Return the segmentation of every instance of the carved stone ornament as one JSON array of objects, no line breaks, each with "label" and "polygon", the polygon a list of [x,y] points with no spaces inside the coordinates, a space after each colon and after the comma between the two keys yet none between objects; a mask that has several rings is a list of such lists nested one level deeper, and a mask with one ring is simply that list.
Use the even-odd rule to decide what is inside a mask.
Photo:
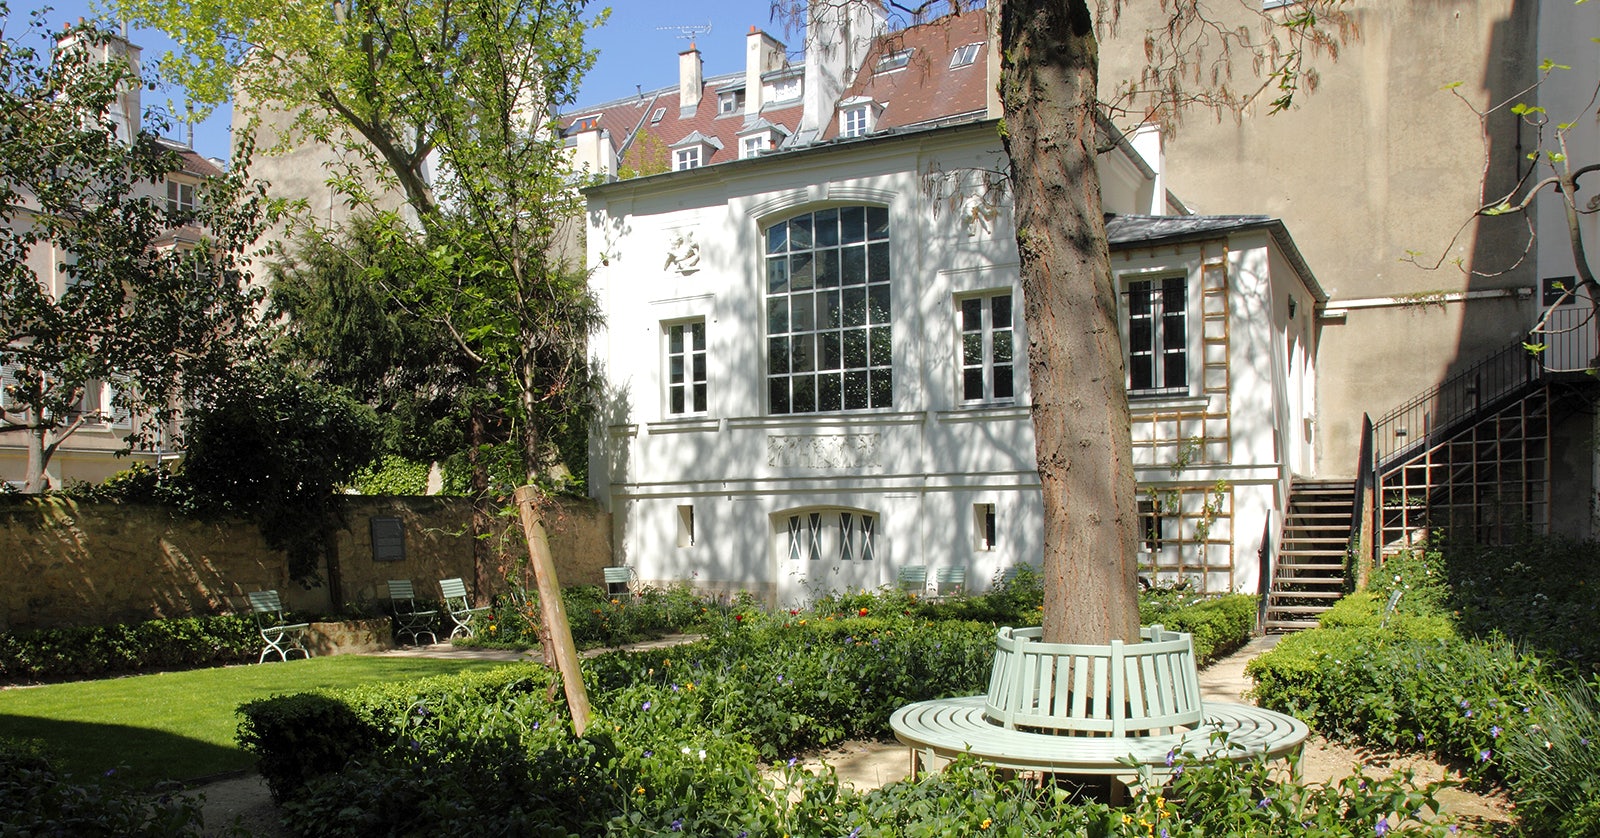
[{"label": "carved stone ornament", "polygon": [[700,258],[700,249],[698,244],[695,240],[693,230],[675,234],[668,248],[664,269],[676,269],[679,273],[687,274],[698,270]]},{"label": "carved stone ornament", "polygon": [[768,435],[768,466],[778,468],[823,469],[856,469],[880,466],[878,434],[839,434],[835,435]]}]

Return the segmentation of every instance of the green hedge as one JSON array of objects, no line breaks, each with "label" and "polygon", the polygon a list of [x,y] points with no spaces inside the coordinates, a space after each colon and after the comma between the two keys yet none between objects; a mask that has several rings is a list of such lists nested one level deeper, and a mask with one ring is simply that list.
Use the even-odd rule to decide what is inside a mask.
[{"label": "green hedge", "polygon": [[76,778],[63,775],[42,755],[37,743],[0,739],[0,836],[60,836],[118,838],[179,838],[205,835],[200,807],[191,798],[164,793],[136,793],[118,787],[108,778]]},{"label": "green hedge", "polygon": [[1249,639],[1256,627],[1258,610],[1256,596],[1233,594],[1214,598],[1203,599],[1184,605],[1141,609],[1141,621],[1147,624],[1161,623],[1169,630],[1191,633],[1196,659],[1203,667],[1243,646]]},{"label": "green hedge", "polygon": [[262,643],[250,617],[225,615],[157,620],[140,623],[0,633],[0,679],[11,681],[65,679],[159,669],[194,668],[255,661]]}]

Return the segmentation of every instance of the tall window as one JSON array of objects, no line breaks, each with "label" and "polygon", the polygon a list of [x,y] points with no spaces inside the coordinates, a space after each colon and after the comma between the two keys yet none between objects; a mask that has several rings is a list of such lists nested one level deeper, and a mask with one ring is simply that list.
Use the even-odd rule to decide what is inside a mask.
[{"label": "tall window", "polygon": [[1128,389],[1133,394],[1187,393],[1188,385],[1187,367],[1188,343],[1186,300],[1186,280],[1182,275],[1158,279],[1129,282],[1125,294],[1129,351],[1128,366]]},{"label": "tall window", "polygon": [[962,401],[969,402],[1008,400],[1014,398],[1014,342],[1012,296],[1008,292],[968,298],[960,300],[962,384]]},{"label": "tall window", "polygon": [[707,356],[704,318],[693,321],[668,325],[666,329],[667,347],[667,412],[670,416],[707,412]]},{"label": "tall window", "polygon": [[888,211],[880,207],[842,207],[802,214],[766,229],[767,329],[769,409],[772,414],[806,413],[891,407],[893,396]]}]

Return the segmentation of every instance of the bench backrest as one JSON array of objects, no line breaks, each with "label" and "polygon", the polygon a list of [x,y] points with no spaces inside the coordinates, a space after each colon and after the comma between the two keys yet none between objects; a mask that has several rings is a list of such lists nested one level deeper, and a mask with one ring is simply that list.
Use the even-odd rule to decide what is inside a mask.
[{"label": "bench backrest", "polygon": [[618,567],[607,567],[603,568],[604,580],[607,585],[618,584],[625,585],[630,583],[631,579],[631,569],[625,565]]},{"label": "bench backrest", "polygon": [[964,586],[966,571],[965,567],[947,567],[936,570],[936,582],[942,588],[947,585],[960,587]]},{"label": "bench backrest", "polygon": [[253,612],[259,614],[281,614],[283,608],[279,594],[276,590],[250,592],[247,594]]},{"label": "bench backrest", "polygon": [[458,578],[441,579],[439,584],[444,598],[453,609],[457,606],[454,600],[462,600],[461,607],[467,605],[468,595],[463,580]]},{"label": "bench backrest", "polygon": [[899,568],[897,578],[899,587],[903,589],[921,589],[925,587],[927,578],[927,567],[923,565],[908,565]]},{"label": "bench backrest", "polygon": [[1197,673],[1190,636],[1154,626],[1140,629],[1144,642],[1129,645],[1117,640],[1105,645],[1041,643],[1041,629],[1000,628],[984,715],[1004,727],[1065,733],[1125,736],[1146,732],[1163,733],[1200,724],[1201,706]]},{"label": "bench backrest", "polygon": [[389,594],[389,598],[393,601],[411,601],[415,599],[413,583],[409,580],[387,580]]}]

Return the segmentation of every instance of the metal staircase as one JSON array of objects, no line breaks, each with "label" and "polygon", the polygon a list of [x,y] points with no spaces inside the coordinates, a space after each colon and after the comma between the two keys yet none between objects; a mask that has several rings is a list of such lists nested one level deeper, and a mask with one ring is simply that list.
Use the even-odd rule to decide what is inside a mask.
[{"label": "metal staircase", "polygon": [[1263,628],[1270,633],[1282,633],[1316,626],[1316,618],[1347,591],[1346,561],[1351,537],[1355,490],[1354,481],[1297,481],[1292,487],[1276,566],[1265,609]]}]

